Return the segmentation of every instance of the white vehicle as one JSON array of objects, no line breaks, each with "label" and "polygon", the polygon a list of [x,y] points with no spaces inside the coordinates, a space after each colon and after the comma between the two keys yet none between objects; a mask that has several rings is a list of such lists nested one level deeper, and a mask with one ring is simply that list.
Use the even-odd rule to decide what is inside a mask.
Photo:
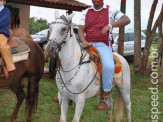
[{"label": "white vehicle", "polygon": [[[134,32],[132,31],[126,31],[124,35],[124,56],[126,57],[135,55],[134,54]],[[118,34],[119,36],[118,32],[113,32],[113,34],[114,44],[112,45],[114,53],[115,52],[119,51],[118,50]],[[145,41],[146,37],[144,33],[142,31],[141,33],[141,49],[144,50],[145,45]]]}]

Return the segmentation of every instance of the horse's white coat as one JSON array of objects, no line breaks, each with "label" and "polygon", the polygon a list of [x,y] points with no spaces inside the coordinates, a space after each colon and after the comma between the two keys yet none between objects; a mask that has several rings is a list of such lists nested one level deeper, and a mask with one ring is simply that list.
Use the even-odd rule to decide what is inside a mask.
[{"label": "horse's white coat", "polygon": [[[50,35],[50,40],[47,47],[49,54],[52,47],[50,46],[54,43],[60,44],[63,40],[67,42],[61,46],[61,49],[58,54],[59,54],[59,58],[61,59],[61,65],[63,68],[63,70],[69,70],[73,69],[72,71],[68,72],[66,72],[60,71],[61,75],[57,72],[56,79],[57,86],[59,90],[58,95],[61,105],[61,112],[60,121],[62,122],[66,122],[66,117],[68,108],[69,100],[73,100],[76,104],[75,113],[73,120],[73,122],[79,122],[81,114],[83,110],[85,99],[88,98],[95,96],[95,95],[98,91],[100,87],[100,85],[96,85],[94,80],[92,84],[83,92],[79,94],[73,94],[71,93],[67,90],[68,88],[71,92],[80,92],[87,87],[89,83],[90,83],[94,76],[96,71],[94,70],[91,64],[91,63],[82,64],[78,72],[78,67],[77,66],[74,70],[73,68],[79,64],[81,53],[80,47],[76,39],[73,31],[71,27],[72,37],[70,37],[70,30],[67,34],[68,29],[67,25],[62,24],[60,24],[65,22],[61,19],[58,19],[60,14],[56,13],[56,22],[62,22],[60,23],[55,23],[51,25],[50,30],[51,34]],[[128,64],[124,58],[118,54],[116,54],[120,59],[122,62],[122,72],[123,76],[122,77],[123,81],[123,85],[121,88],[119,85],[119,89],[123,97],[128,113],[128,121],[131,121],[131,117],[130,112],[131,114],[130,97],[130,72]],[[86,51],[83,51],[83,54],[86,55],[83,61],[87,61],[89,58],[89,56]],[[70,80],[70,84],[66,85],[67,88],[65,88],[61,82],[62,82],[61,77],[62,77],[63,81],[67,84]],[[112,100],[110,96],[109,101],[109,107],[112,108],[112,106]],[[72,14],[66,18],[70,22],[73,16],[73,14]],[[98,80],[100,79],[99,74],[97,74],[95,79]],[[66,28],[66,31],[64,31],[64,28]],[[75,75],[76,71],[78,73]],[[96,67],[94,67],[94,69],[96,69]]]}]

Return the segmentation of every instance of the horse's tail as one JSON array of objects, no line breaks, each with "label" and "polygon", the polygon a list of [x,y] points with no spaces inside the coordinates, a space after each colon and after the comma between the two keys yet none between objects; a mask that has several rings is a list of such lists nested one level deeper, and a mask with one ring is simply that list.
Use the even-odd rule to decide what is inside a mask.
[{"label": "horse's tail", "polygon": [[26,105],[25,109],[27,113],[28,110],[28,112],[32,112],[37,110],[38,100],[39,85],[40,78],[38,78],[34,76],[33,75],[30,79],[29,77],[29,80],[27,88],[26,104]]},{"label": "horse's tail", "polygon": [[121,93],[118,87],[117,86],[116,95],[115,105],[116,117],[116,122],[121,122],[122,121],[124,106],[124,101]]}]

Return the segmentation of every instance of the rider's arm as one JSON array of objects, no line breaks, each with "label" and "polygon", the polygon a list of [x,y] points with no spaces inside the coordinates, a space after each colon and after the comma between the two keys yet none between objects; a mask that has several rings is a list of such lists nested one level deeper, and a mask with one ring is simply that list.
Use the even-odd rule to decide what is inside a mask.
[{"label": "rider's arm", "polygon": [[129,16],[123,15],[120,19],[114,22],[110,23],[112,26],[113,27],[121,27],[126,25],[130,23],[130,19],[127,17]]},{"label": "rider's arm", "polygon": [[[2,13],[0,17],[0,28],[2,28],[3,26],[8,25],[10,24],[11,18],[10,18],[10,12],[8,11],[8,9],[5,12],[4,14]],[[3,16],[2,16],[3,15]]]},{"label": "rider's arm", "polygon": [[84,37],[85,30],[85,26],[81,25],[80,24],[78,31],[79,39],[81,40],[83,48],[85,48],[91,46],[90,43],[85,40],[85,35]]},{"label": "rider's arm", "polygon": [[[109,10],[110,8],[109,19],[109,23],[113,28],[116,27],[122,27],[130,23],[130,19],[124,14],[120,11],[115,9],[115,8],[110,7]],[[102,29],[102,33],[105,34],[106,34],[109,29],[109,25],[107,25]]]},{"label": "rider's arm", "polygon": [[89,9],[85,10],[82,12],[82,16],[80,22],[78,31],[79,39],[81,40],[83,48],[89,47],[90,46],[89,42],[86,41],[85,36],[85,22],[86,14],[88,10]]}]

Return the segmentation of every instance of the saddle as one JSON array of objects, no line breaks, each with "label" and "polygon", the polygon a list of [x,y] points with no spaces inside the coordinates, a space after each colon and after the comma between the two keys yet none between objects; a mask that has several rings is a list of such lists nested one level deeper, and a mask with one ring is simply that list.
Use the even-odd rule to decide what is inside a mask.
[{"label": "saddle", "polygon": [[[117,56],[117,55],[113,53],[114,63],[114,80],[115,84],[120,85],[122,85],[122,79],[121,81],[122,71],[121,73],[122,69],[122,64],[120,60]],[[102,64],[99,53],[98,52],[93,46],[91,46],[86,49],[86,50],[89,54],[91,58],[96,65],[98,69],[98,71],[101,77],[102,75]],[[97,83],[95,84],[99,84],[101,83]]]},{"label": "saddle", "polygon": [[[11,33],[10,34],[10,38],[8,40],[7,44],[10,46],[12,55],[13,62],[15,63],[23,60],[27,60],[28,58],[28,53],[30,50],[30,48],[23,42],[18,38],[12,36],[14,35]],[[5,62],[3,59],[3,58],[0,53],[0,76],[2,76],[6,78],[8,78],[8,73]]]}]

